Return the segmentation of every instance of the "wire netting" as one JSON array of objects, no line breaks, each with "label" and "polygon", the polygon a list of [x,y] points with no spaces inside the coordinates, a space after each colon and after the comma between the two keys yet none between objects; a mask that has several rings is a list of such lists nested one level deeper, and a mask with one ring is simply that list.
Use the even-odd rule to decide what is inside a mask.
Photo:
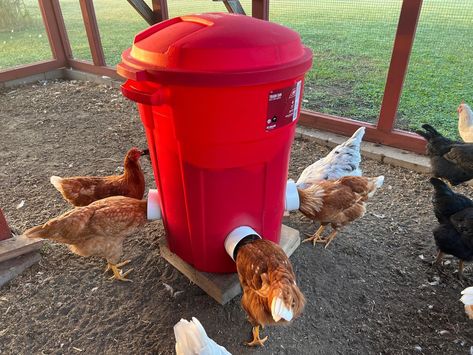
[{"label": "wire netting", "polygon": [[52,55],[49,44],[47,35],[43,24],[41,14],[37,0],[0,0],[0,70],[20,65],[34,62],[42,60],[52,59]]},{"label": "wire netting", "polygon": [[401,0],[376,1],[372,0],[271,0],[270,5],[270,20],[294,29],[299,32],[305,45],[309,46],[314,51],[314,65],[307,77],[303,104],[304,108],[324,113],[376,123],[379,113],[399,15],[402,4]]},{"label": "wire netting", "polygon": [[417,28],[416,36],[411,55],[409,66],[399,107],[396,127],[411,130],[419,128],[422,123],[430,123],[452,138],[459,138],[457,127],[458,117],[456,109],[462,100],[473,105],[473,91],[472,87],[473,77],[473,0],[424,0]]}]

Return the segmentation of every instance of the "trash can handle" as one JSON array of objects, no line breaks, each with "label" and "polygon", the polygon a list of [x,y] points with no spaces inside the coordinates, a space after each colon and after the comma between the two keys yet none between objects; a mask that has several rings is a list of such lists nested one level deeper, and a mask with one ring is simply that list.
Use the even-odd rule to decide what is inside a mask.
[{"label": "trash can handle", "polygon": [[162,105],[164,102],[164,93],[162,87],[155,88],[153,92],[140,90],[134,82],[128,79],[124,84],[121,85],[121,90],[124,96],[131,100],[142,104],[153,105]]}]

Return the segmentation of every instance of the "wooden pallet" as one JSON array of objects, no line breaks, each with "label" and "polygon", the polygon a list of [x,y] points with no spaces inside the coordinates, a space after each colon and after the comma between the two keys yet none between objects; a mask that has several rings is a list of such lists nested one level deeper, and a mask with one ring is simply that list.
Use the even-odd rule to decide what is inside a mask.
[{"label": "wooden pallet", "polygon": [[[238,278],[237,273],[225,274],[218,274],[202,272],[199,271],[172,252],[170,250],[165,239],[160,244],[161,255],[172,265],[219,303],[224,305],[236,296],[241,293],[241,289]],[[300,244],[300,240],[299,231],[282,224],[280,245],[289,257],[294,252]]]},{"label": "wooden pallet", "polygon": [[13,236],[13,237],[0,241],[0,286],[1,286],[20,274],[29,267],[40,260],[39,250],[44,240],[35,239],[31,239],[21,236]]}]

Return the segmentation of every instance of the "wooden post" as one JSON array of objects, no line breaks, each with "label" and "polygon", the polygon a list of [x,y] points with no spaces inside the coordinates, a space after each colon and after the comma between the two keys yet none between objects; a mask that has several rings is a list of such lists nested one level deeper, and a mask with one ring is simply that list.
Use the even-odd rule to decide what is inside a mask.
[{"label": "wooden post", "polygon": [[99,30],[97,23],[95,12],[92,0],[80,0],[80,5],[86,31],[90,49],[94,65],[101,66],[105,66],[106,64],[100,37]]},{"label": "wooden post", "polygon": [[72,58],[72,53],[69,41],[67,35],[60,7],[58,0],[39,0],[39,5],[48,38],[53,56],[58,62],[58,67],[66,66],[69,58]]},{"label": "wooden post", "polygon": [[167,2],[167,0],[152,0],[153,11],[154,13],[156,23],[166,20],[169,18]]},{"label": "wooden post", "polygon": [[150,26],[156,23],[155,15],[153,11],[144,1],[145,0],[127,0],[129,3],[140,15]]},{"label": "wooden post", "polygon": [[264,20],[269,20],[269,0],[252,0],[252,17],[253,17]]},{"label": "wooden post", "polygon": [[402,91],[403,84],[407,71],[410,55],[414,40],[417,25],[422,5],[422,0],[404,0],[401,9],[390,65],[388,73],[378,122],[377,129],[384,132],[391,132],[394,126],[395,121],[395,117],[398,107]]},{"label": "wooden post", "polygon": [[229,13],[233,13],[237,14],[246,15],[246,14],[239,0],[222,0],[226,8]]}]

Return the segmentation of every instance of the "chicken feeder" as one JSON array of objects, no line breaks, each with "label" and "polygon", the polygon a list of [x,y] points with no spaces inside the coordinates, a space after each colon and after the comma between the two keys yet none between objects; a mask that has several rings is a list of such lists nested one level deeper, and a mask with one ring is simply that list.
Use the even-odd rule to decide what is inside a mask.
[{"label": "chicken feeder", "polygon": [[122,86],[122,94],[137,103],[148,141],[161,211],[170,250],[200,271],[222,273],[235,271],[235,263],[225,250],[224,241],[231,232],[241,226],[249,226],[266,239],[279,243],[282,218],[285,205],[285,194],[290,150],[300,109],[305,74],[312,65],[312,52],[301,44],[300,36],[292,30],[277,24],[241,15],[218,13],[208,13],[178,17],[159,23],[136,35],[132,47],[124,51],[117,72],[128,80]]}]

